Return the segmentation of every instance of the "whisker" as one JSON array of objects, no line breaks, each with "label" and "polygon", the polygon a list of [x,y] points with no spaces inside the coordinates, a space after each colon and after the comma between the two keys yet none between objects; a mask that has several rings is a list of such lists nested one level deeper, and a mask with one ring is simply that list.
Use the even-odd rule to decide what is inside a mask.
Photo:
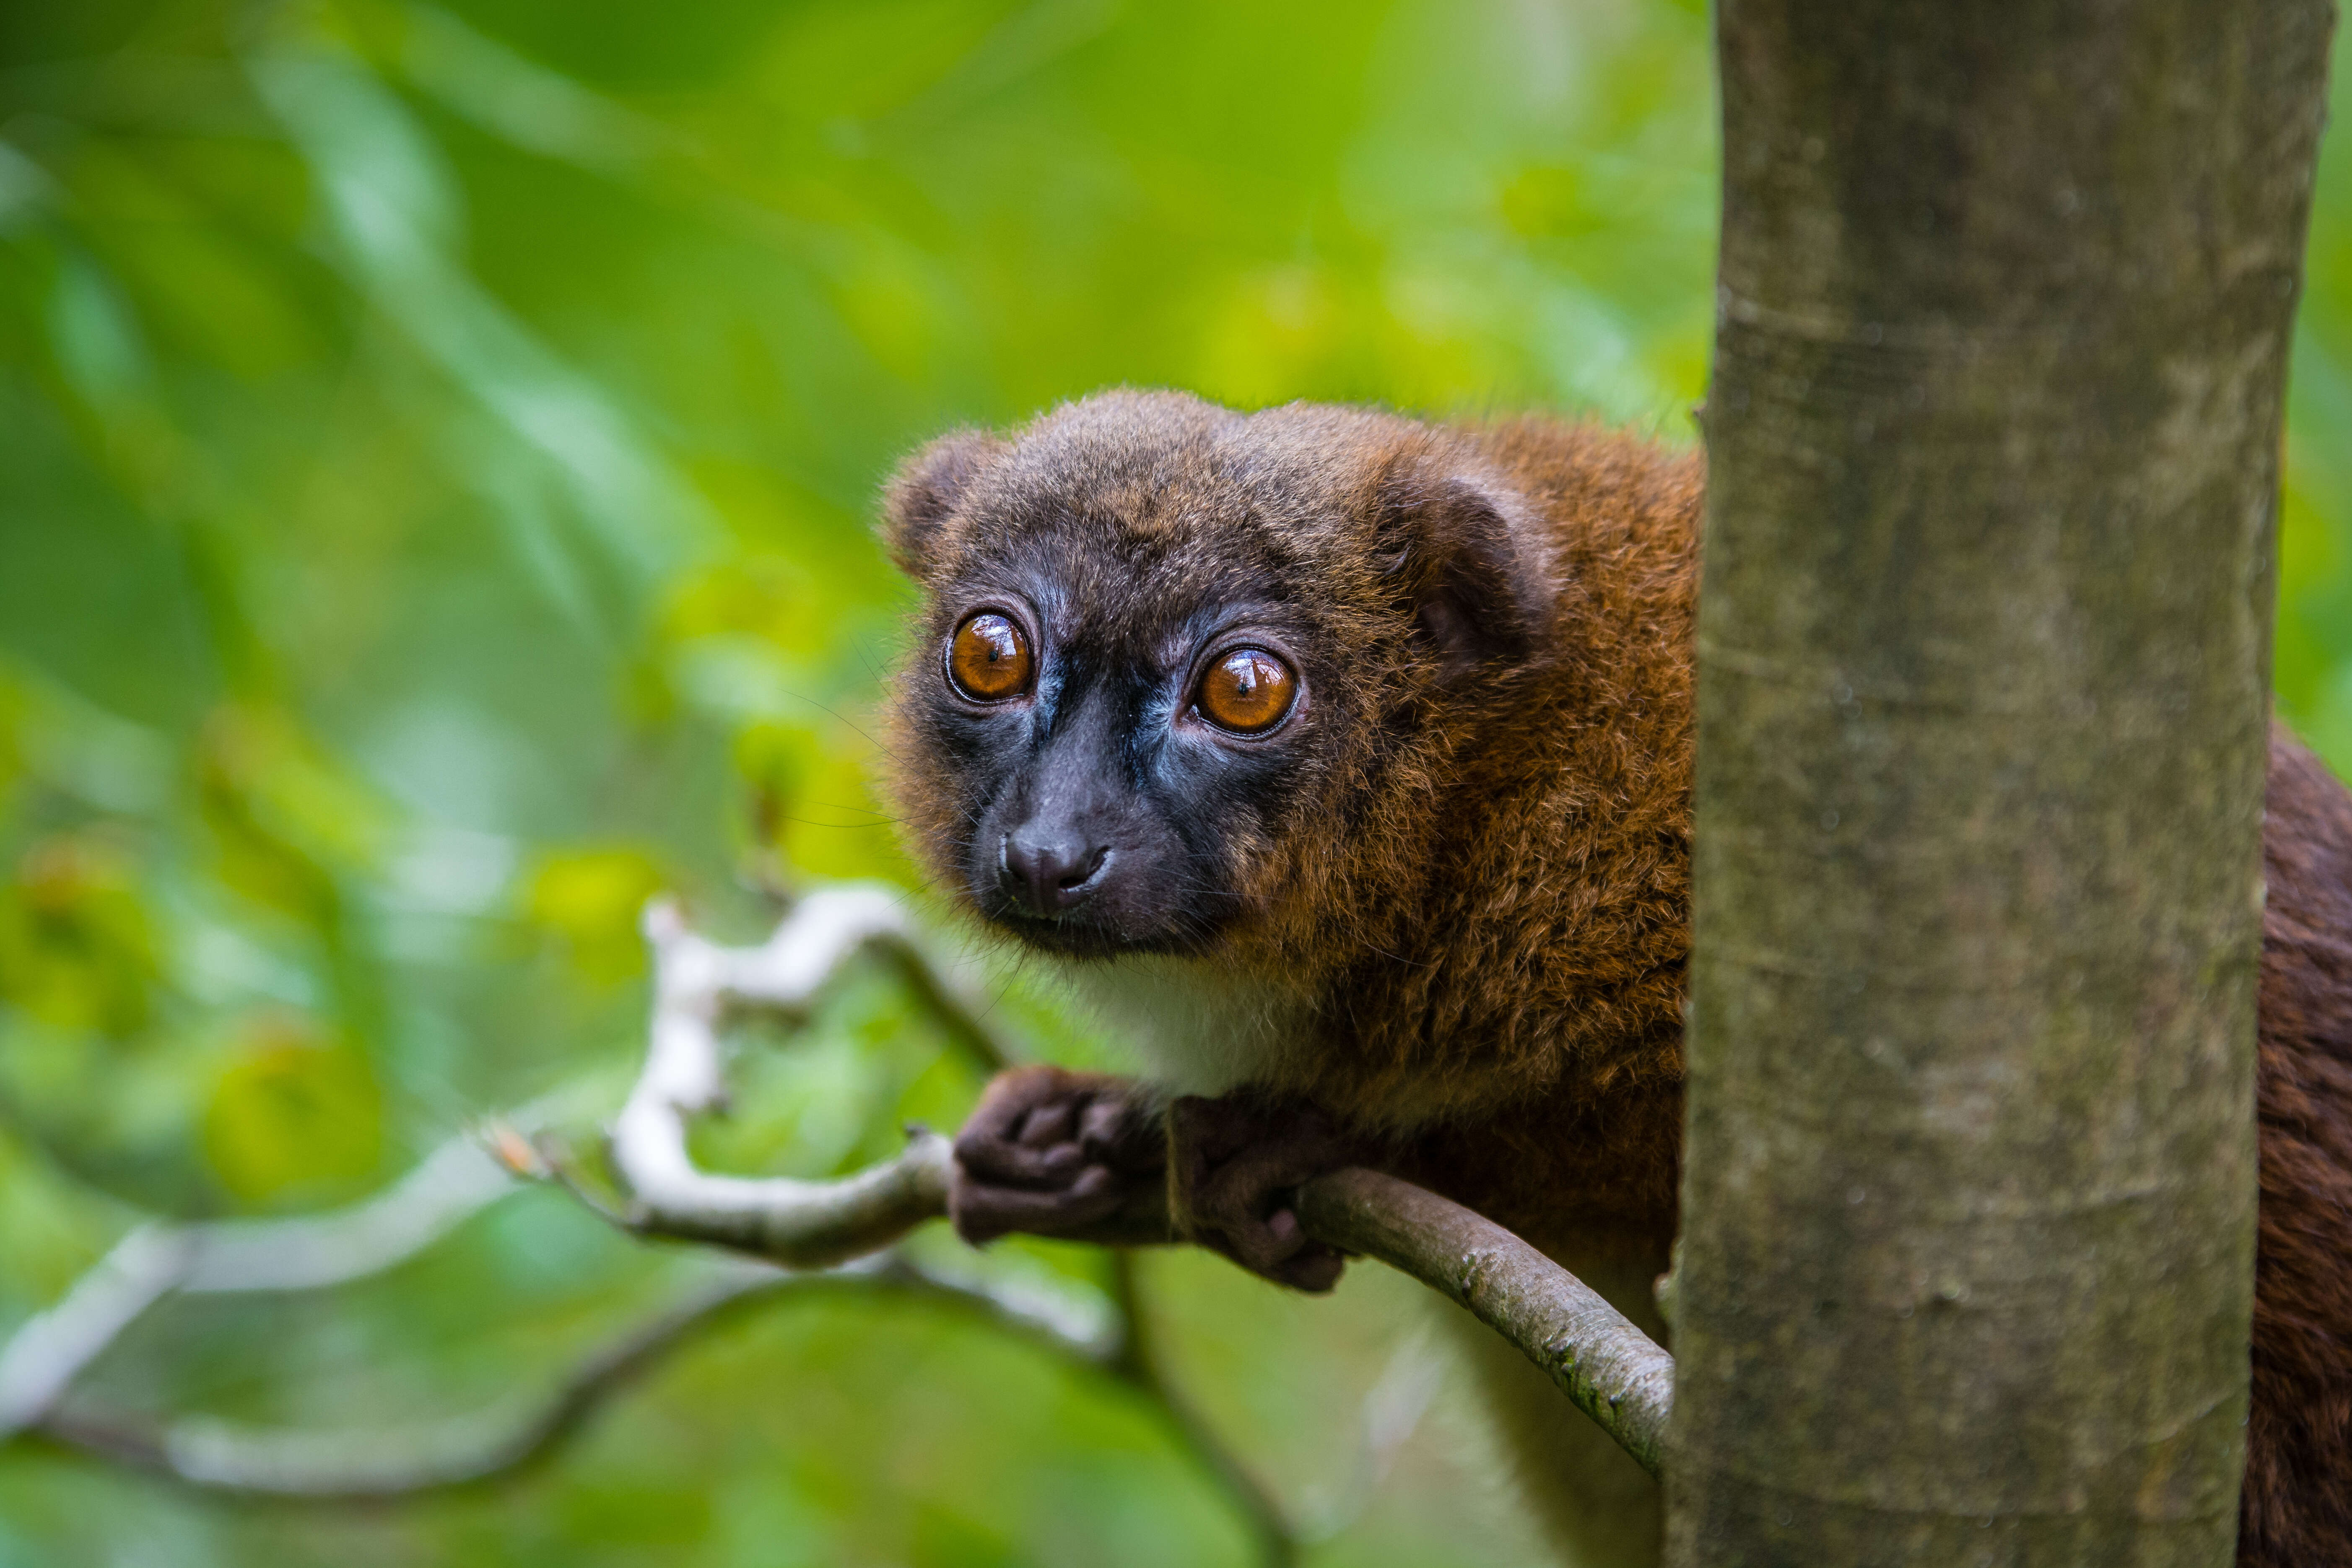
[{"label": "whisker", "polygon": [[887,685],[888,679],[887,668],[874,658],[870,646],[866,638],[853,635],[849,640],[852,647],[867,672],[878,685]]},{"label": "whisker", "polygon": [[863,728],[829,705],[801,692],[783,690],[782,695],[805,702],[835,719],[839,722],[864,740],[878,752],[894,762],[900,761],[896,752],[882,743]]},{"label": "whisker", "polygon": [[837,803],[813,801],[807,804],[816,807],[847,813],[856,813],[887,821],[900,820],[893,815],[876,808],[847,803]]}]

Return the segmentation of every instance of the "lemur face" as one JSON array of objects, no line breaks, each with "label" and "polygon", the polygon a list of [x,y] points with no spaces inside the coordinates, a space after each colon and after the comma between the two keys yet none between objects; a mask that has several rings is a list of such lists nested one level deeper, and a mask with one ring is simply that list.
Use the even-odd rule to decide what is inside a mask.
[{"label": "lemur face", "polygon": [[1276,542],[1245,516],[1168,502],[1204,500],[1173,474],[1163,477],[1155,506],[1129,508],[1082,465],[1059,464],[1054,481],[990,511],[926,583],[929,601],[919,644],[899,679],[898,738],[920,754],[913,768],[945,830],[922,834],[935,873],[985,919],[1039,946],[1074,955],[1206,947],[1264,891],[1265,855],[1314,789],[1328,703],[1348,700],[1328,663],[1332,638],[1300,597]]},{"label": "lemur face", "polygon": [[[1346,837],[1381,755],[1414,728],[1454,654],[1475,665],[1499,617],[1476,613],[1423,541],[1395,541],[1395,420],[1346,410],[1282,409],[1247,418],[1181,395],[1118,393],[1061,408],[1009,439],[954,436],[926,448],[892,484],[887,527],[893,552],[925,589],[924,615],[896,689],[893,721],[900,805],[936,879],[987,921],[1039,947],[1071,955],[1203,951],[1274,908],[1315,868],[1318,847]],[[1398,559],[1410,553],[1428,591],[1410,591]]]}]

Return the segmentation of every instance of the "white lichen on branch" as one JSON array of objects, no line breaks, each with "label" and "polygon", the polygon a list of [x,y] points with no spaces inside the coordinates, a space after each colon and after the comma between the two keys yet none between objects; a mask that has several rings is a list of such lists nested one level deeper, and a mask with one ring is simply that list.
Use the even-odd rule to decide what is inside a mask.
[{"label": "white lichen on branch", "polygon": [[[818,992],[856,954],[878,947],[937,977],[897,896],[878,888],[850,886],[812,892],[796,905],[765,942],[751,948],[724,948],[694,933],[675,904],[664,900],[648,907],[643,926],[655,958],[652,1007],[645,1067],[611,1130],[611,1162],[631,1194],[626,1221],[641,1233],[717,1243],[795,1268],[822,1268],[878,1250],[945,1209],[950,1152],[947,1139],[918,1130],[898,1159],[833,1183],[718,1175],[698,1169],[687,1148],[687,1120],[720,1104],[725,1095],[719,1030],[730,1007],[762,1007],[794,1021],[804,1018]],[[940,979],[932,994],[955,997],[962,987]]]}]

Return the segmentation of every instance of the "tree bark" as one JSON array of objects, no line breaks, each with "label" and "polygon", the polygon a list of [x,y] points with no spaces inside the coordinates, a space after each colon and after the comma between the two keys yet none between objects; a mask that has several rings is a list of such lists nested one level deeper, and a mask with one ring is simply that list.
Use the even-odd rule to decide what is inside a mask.
[{"label": "tree bark", "polygon": [[2246,1402],[2255,1187],[2252,1078],[2274,510],[2283,384],[2320,124],[2332,8],[2323,0],[2113,0],[2058,6],[1980,0],[1720,0],[1725,198],[1699,645],[1699,754],[1688,1133],[1666,1474],[1671,1563],[2223,1563],[2232,1555]]}]

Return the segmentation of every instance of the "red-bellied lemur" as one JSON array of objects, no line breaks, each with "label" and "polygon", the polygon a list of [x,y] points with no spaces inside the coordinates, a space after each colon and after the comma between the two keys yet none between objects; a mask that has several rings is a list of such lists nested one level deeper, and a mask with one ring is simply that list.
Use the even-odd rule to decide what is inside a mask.
[{"label": "red-bellied lemur", "polygon": [[[1642,440],[1539,417],[1448,426],[1352,407],[1294,405],[1244,416],[1182,395],[1114,391],[1057,408],[1012,435],[952,434],[915,455],[887,487],[886,540],[925,595],[919,644],[895,690],[896,793],[921,860],[961,903],[1031,947],[1064,956],[1158,1062],[1152,1086],[1033,1067],[999,1078],[960,1138],[951,1210],[966,1237],[1083,1229],[1165,1184],[1181,1226],[1261,1274],[1310,1290],[1328,1288],[1344,1260],[1302,1234],[1284,1198],[1297,1183],[1341,1163],[1375,1163],[1467,1204],[1547,1250],[1664,1338],[1649,1290],[1675,1234],[1690,891],[1694,630],[1701,462]],[[2269,889],[2260,992],[2261,1205],[2252,1405],[2240,1560],[2276,1565],[2352,1562],[2352,796],[2283,731],[2273,738],[2265,847]],[[1545,1456],[1534,1498],[1569,1544],[1589,1556],[1636,1562],[1655,1551],[1655,1489],[1507,1345],[1488,1335],[1481,1364],[1523,1449]]]}]

